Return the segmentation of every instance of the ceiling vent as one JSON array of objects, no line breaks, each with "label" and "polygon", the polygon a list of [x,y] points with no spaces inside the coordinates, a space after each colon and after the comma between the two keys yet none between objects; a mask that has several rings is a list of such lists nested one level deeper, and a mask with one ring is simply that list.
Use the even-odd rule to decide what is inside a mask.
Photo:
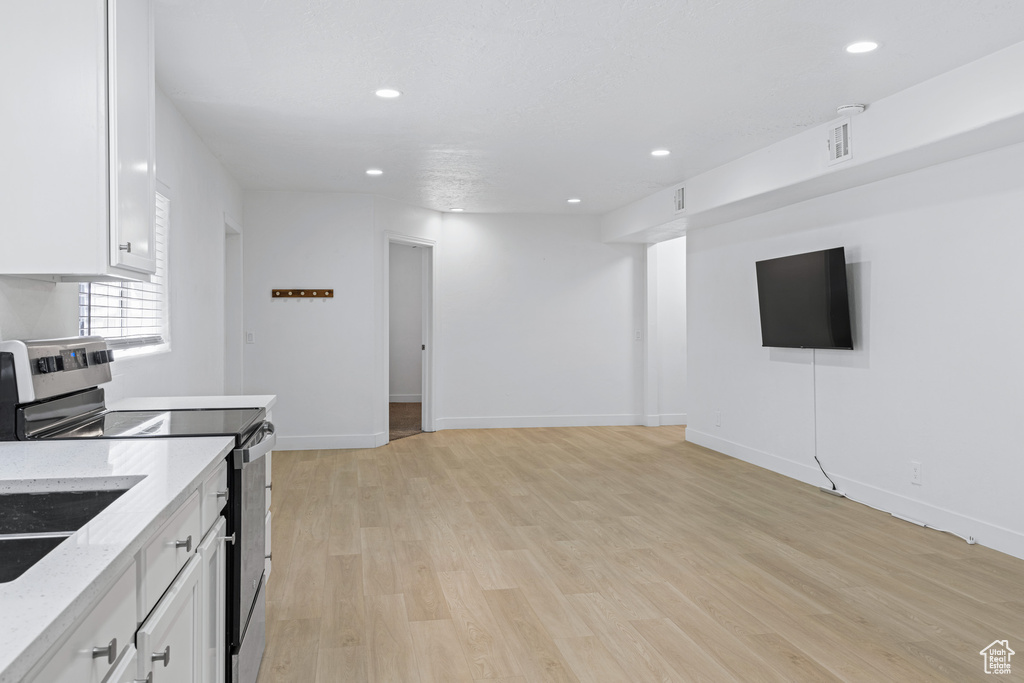
[{"label": "ceiling vent", "polygon": [[674,213],[678,214],[685,211],[685,187],[681,186],[674,191]]},{"label": "ceiling vent", "polygon": [[850,143],[850,119],[846,118],[841,120],[830,127],[830,132],[828,144],[829,152],[829,157],[828,164],[831,165],[852,159]]}]

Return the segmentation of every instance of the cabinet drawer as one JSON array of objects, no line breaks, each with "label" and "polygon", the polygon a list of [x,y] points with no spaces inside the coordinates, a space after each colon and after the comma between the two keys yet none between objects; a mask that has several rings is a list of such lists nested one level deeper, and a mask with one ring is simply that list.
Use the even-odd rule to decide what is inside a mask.
[{"label": "cabinet drawer", "polygon": [[200,490],[202,498],[200,507],[201,519],[201,535],[205,535],[217,520],[221,511],[228,499],[228,466],[226,461],[221,463],[218,467],[204,482]]},{"label": "cabinet drawer", "polygon": [[[127,569],[69,637],[51,657],[45,666],[32,680],[36,683],[99,683],[113,667],[113,663],[125,648],[131,646],[136,625],[135,614],[136,573],[134,565]],[[113,646],[112,658],[107,653],[94,657],[95,647],[104,649]]]},{"label": "cabinet drawer", "polygon": [[199,491],[191,495],[172,517],[140,552],[139,570],[140,574],[138,608],[138,623],[143,621],[171,583],[180,570],[192,556],[201,539],[200,528],[200,508]]}]

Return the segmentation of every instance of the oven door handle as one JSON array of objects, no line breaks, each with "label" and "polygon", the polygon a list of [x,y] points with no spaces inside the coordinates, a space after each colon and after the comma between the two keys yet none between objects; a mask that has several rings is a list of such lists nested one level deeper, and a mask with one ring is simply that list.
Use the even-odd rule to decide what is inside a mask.
[{"label": "oven door handle", "polygon": [[241,457],[235,459],[237,468],[263,457],[274,449],[277,440],[274,425],[268,421],[264,423],[261,429],[264,435],[262,439],[256,444],[247,448],[241,449]]}]

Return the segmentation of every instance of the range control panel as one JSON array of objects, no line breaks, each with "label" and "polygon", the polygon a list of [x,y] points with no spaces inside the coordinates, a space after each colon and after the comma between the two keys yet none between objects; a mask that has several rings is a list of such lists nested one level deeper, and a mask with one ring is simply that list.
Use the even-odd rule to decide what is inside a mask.
[{"label": "range control panel", "polygon": [[62,339],[0,342],[0,351],[13,353],[18,385],[19,403],[27,403],[94,387],[111,380],[110,364],[115,358],[102,337],[75,337]]},{"label": "range control panel", "polygon": [[35,358],[32,370],[33,374],[44,374],[85,369],[89,367],[108,363],[113,360],[113,352],[108,349],[103,349],[89,352],[84,346],[77,348],[61,350],[59,354],[51,356],[40,356]]}]

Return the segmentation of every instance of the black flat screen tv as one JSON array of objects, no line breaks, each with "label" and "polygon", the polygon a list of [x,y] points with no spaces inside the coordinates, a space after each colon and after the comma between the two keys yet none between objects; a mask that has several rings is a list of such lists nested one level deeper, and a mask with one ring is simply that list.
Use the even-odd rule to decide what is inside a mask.
[{"label": "black flat screen tv", "polygon": [[853,349],[844,247],[789,256],[756,262],[756,272],[762,339],[762,346],[770,347],[834,349]]}]

